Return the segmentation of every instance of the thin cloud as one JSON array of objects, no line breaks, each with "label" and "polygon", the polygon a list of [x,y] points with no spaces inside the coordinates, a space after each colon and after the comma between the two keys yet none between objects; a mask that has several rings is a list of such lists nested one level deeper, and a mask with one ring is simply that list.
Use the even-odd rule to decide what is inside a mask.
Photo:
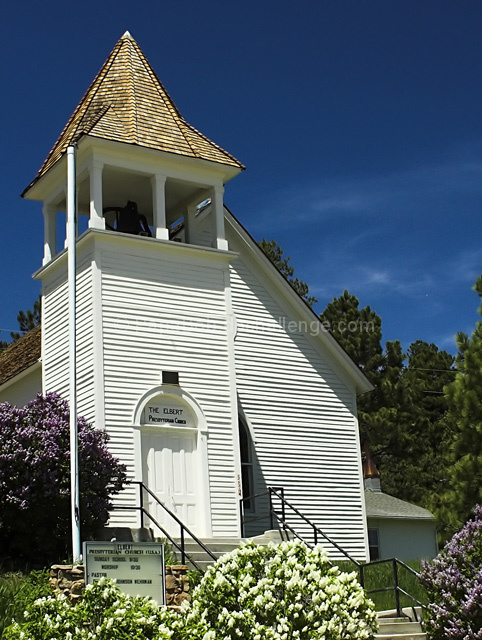
[{"label": "thin cloud", "polygon": [[482,196],[482,182],[480,178],[482,164],[471,160],[461,161],[456,159],[449,163],[420,166],[412,170],[362,179],[339,179],[327,180],[322,178],[315,184],[295,184],[276,193],[269,193],[270,198],[262,208],[260,221],[268,225],[271,218],[276,218],[276,224],[285,227],[297,226],[301,223],[319,224],[335,215],[338,221],[340,217],[385,216],[418,216],[422,211],[424,216],[436,218],[441,212],[450,209],[453,196],[467,200],[478,194]]},{"label": "thin cloud", "polygon": [[482,249],[467,250],[449,258],[447,265],[442,270],[444,275],[450,282],[455,284],[469,282],[472,286],[476,279],[482,272]]}]

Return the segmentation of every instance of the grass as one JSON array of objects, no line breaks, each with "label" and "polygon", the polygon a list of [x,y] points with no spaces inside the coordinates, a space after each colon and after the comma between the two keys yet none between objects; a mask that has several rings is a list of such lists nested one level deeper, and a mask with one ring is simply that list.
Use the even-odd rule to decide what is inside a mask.
[{"label": "grass", "polygon": [[[365,568],[364,573],[365,588],[369,597],[373,600],[377,611],[382,611],[396,608],[396,603],[394,585],[394,574],[392,562],[386,562],[380,564],[370,565]],[[397,565],[398,581],[399,587],[423,604],[427,604],[427,596],[417,577],[412,573],[399,564]],[[400,593],[400,603],[401,607],[411,607],[417,605],[412,599]],[[349,562],[339,562],[338,565],[341,571],[351,571],[356,570],[355,565]],[[415,572],[420,572],[420,561],[411,561],[404,563],[412,568]],[[380,589],[387,589],[383,591],[377,591]]]},{"label": "grass", "polygon": [[4,629],[10,624],[14,615],[15,603],[15,596],[19,590],[25,578],[21,573],[7,573],[0,576],[0,639],[3,635]]},{"label": "grass", "polygon": [[45,571],[32,571],[28,576],[19,572],[13,573],[14,572],[0,574],[0,639],[3,637],[4,631],[11,623],[13,619],[20,621],[24,619],[23,614],[28,605],[38,598],[46,595],[50,595],[51,591],[48,582],[48,573]]}]

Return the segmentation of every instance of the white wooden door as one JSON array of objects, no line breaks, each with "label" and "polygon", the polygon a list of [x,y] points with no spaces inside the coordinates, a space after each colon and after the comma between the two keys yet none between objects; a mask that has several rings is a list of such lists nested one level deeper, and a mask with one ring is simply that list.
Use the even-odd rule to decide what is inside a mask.
[{"label": "white wooden door", "polygon": [[[198,519],[199,507],[198,503],[199,491],[197,476],[197,470],[196,433],[190,432],[185,433],[167,430],[159,430],[158,432],[146,431],[142,437],[143,465],[143,478],[144,482],[163,504],[169,508],[188,528],[195,532],[199,523]],[[175,537],[180,537],[180,528],[173,518],[151,498],[148,507],[149,512],[167,531]]]}]

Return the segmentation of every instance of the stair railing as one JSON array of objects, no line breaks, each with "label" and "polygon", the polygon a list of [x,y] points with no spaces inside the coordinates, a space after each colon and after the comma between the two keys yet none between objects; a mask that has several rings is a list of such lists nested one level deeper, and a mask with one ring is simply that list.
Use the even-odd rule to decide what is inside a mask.
[{"label": "stair railing", "polygon": [[366,590],[367,595],[378,593],[393,591],[395,600],[395,608],[397,612],[397,617],[406,617],[401,601],[402,594],[411,601],[410,607],[415,621],[420,621],[415,607],[420,607],[422,611],[426,609],[426,605],[405,590],[400,585],[400,569],[405,570],[419,581],[419,573],[402,561],[396,558],[387,558],[389,559],[374,560],[359,566],[364,575],[364,580],[366,583],[366,576],[365,569],[373,566],[385,564],[391,564],[391,573],[393,581],[391,586],[384,587]]},{"label": "stair railing", "polygon": [[[264,519],[269,518],[271,530],[275,527],[275,523],[279,526],[281,531],[288,532],[294,537],[302,541],[310,548],[323,541],[327,542],[344,556],[347,560],[356,566],[359,576],[359,582],[368,595],[393,590],[395,599],[395,606],[398,617],[406,617],[401,602],[402,594],[413,603],[411,607],[416,621],[418,621],[415,605],[425,609],[425,605],[416,598],[407,592],[400,586],[399,573],[399,568],[402,567],[418,579],[419,575],[416,571],[400,560],[396,558],[377,560],[366,563],[359,562],[303,514],[286,499],[283,487],[268,487],[266,491],[240,499],[241,523],[242,537],[246,535],[246,525]],[[365,568],[382,563],[391,563],[393,581],[391,586],[367,590],[365,586],[366,580]],[[245,503],[251,504],[258,499],[268,497],[269,507],[269,512],[261,515],[246,515],[244,507]],[[303,538],[287,520],[288,515],[295,515],[312,530],[313,543]]]},{"label": "stair railing", "polygon": [[[199,547],[216,563],[217,558],[199,538],[181,521],[179,517],[160,501],[158,497],[141,481],[131,481],[127,484],[138,485],[139,489],[138,497],[139,501],[139,505],[132,506],[122,505],[114,506],[112,510],[125,510],[136,511],[140,513],[140,523],[142,528],[144,527],[146,518],[159,529],[165,538],[180,552],[182,564],[186,564],[187,559],[198,571],[203,572],[201,568],[189,553],[185,550],[186,536],[189,536],[195,544]],[[180,534],[179,543],[172,536],[149,512],[144,505],[144,492],[146,492],[158,506],[162,508],[179,526]]]}]

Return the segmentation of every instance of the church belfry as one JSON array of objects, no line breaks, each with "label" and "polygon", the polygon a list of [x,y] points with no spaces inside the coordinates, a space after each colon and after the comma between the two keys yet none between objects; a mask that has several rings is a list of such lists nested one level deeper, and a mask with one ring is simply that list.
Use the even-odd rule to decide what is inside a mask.
[{"label": "church belfry", "polygon": [[[138,231],[161,240],[175,240],[227,249],[224,227],[223,202],[224,185],[244,168],[240,162],[185,121],[132,36],[127,31],[119,40],[64,128],[35,178],[22,195],[27,198],[42,201],[45,221],[44,264],[48,263],[64,246],[56,240],[56,213],[65,210],[65,152],[69,144],[77,144],[77,191],[79,220],[88,219],[84,227],[100,230],[112,230],[135,233],[135,218],[140,215],[145,226],[151,228]],[[200,209],[208,207],[210,223],[203,222]]]}]

